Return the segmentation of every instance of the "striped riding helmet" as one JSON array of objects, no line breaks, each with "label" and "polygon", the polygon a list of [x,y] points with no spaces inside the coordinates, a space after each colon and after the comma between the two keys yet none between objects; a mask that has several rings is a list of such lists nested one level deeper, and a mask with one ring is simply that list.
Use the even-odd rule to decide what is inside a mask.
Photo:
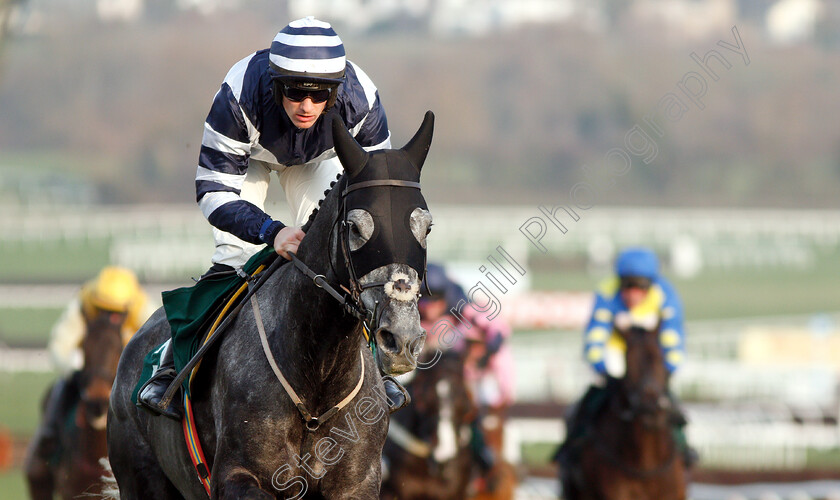
[{"label": "striped riding helmet", "polygon": [[326,86],[336,86],[344,81],[346,60],[343,43],[329,23],[321,21],[310,16],[291,22],[278,33],[271,44],[269,59],[270,73],[273,78],[282,80],[287,83],[293,82],[314,83]]}]

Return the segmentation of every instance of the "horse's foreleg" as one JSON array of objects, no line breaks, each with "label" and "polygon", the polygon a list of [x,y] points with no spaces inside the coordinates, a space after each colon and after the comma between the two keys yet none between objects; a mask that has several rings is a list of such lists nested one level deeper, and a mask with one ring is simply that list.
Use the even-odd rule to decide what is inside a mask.
[{"label": "horse's foreleg", "polygon": [[249,473],[244,471],[237,471],[230,474],[224,481],[221,486],[221,491],[214,497],[224,500],[235,500],[239,499],[250,500],[274,500],[274,495],[260,488],[259,482],[256,477]]},{"label": "horse's foreleg", "polygon": [[25,462],[25,470],[30,496],[33,500],[52,500],[55,486],[54,481],[54,477],[47,461],[35,456],[31,451]]}]

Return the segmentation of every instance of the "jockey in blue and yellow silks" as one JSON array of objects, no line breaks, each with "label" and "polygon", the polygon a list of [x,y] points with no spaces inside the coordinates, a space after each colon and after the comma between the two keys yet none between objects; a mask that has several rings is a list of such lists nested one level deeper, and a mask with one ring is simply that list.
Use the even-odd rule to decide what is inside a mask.
[{"label": "jockey in blue and yellow silks", "polygon": [[[669,373],[674,373],[683,362],[685,351],[685,339],[681,301],[674,287],[660,275],[658,258],[654,252],[645,248],[629,248],[620,253],[615,262],[615,276],[602,283],[596,292],[592,314],[584,333],[584,358],[597,373],[605,378],[622,378],[625,370],[625,343],[618,331],[638,327],[653,331],[658,329],[659,343],[663,352],[665,365]],[[568,417],[566,439],[556,455],[561,464],[568,467],[576,458],[576,444],[587,432],[587,427],[604,407],[608,394],[605,386],[592,384]],[[685,463],[689,467],[697,461],[697,454],[686,442],[684,428],[687,422],[673,394],[670,394],[672,411],[671,420],[676,438],[682,450]]]},{"label": "jockey in blue and yellow silks", "polygon": [[[595,302],[592,315],[586,328],[584,339],[584,357],[597,373],[619,377],[623,374],[624,340],[615,332],[615,327],[642,326],[653,330],[661,320],[659,338],[668,372],[673,373],[681,364],[684,357],[684,335],[682,305],[676,290],[669,282],[659,275],[658,259],[653,252],[642,248],[632,248],[621,253],[616,262],[616,275],[602,283],[595,295]],[[621,354],[613,357],[612,352]]]}]

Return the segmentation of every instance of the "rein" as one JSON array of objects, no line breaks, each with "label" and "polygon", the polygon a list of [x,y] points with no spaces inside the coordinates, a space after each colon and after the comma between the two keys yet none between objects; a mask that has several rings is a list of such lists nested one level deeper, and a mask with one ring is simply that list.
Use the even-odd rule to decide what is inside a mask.
[{"label": "rein", "polygon": [[[377,310],[379,303],[374,311],[368,311],[358,298],[354,297],[353,294],[348,295],[349,292],[344,287],[340,287],[348,293],[342,294],[327,281],[324,275],[315,273],[292,252],[288,252],[295,267],[305,275],[311,279],[315,286],[323,289],[338,302],[344,309],[349,314],[361,321],[366,342],[375,357],[377,356],[377,347],[371,324],[378,324],[381,311]],[[377,286],[384,286],[385,282],[377,282],[359,287],[362,289]]]},{"label": "rein", "polygon": [[365,322],[370,320],[370,316],[364,308],[362,304],[352,297],[348,301],[348,296],[337,291],[326,279],[324,275],[315,273],[292,252],[288,252],[295,267],[314,282],[316,286],[323,289],[344,307],[345,311],[361,321]]}]

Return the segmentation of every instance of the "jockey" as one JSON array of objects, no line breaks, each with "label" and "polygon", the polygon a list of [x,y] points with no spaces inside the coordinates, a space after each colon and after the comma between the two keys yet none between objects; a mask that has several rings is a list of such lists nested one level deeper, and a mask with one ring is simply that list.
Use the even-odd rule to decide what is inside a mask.
[{"label": "jockey", "polygon": [[49,393],[44,410],[44,419],[30,445],[27,455],[27,470],[30,475],[40,477],[44,474],[49,474],[48,463],[58,448],[58,437],[63,420],[80,397],[78,374],[83,367],[84,357],[81,346],[87,332],[87,323],[102,313],[116,314],[115,319],[122,322],[122,334],[124,346],[155,310],[133,272],[121,267],[109,266],[102,269],[98,275],[84,284],[76,297],[69,303],[52,329],[48,349],[52,362],[60,377]]},{"label": "jockey", "polygon": [[[474,439],[472,445],[476,460],[487,473],[496,462],[496,456],[501,453],[504,412],[514,400],[514,367],[512,354],[508,341],[511,334],[511,328],[499,318],[489,320],[468,303],[468,299],[461,286],[447,276],[444,268],[440,264],[428,263],[426,279],[431,296],[421,298],[419,308],[423,325],[429,332],[433,332],[435,323],[446,316],[448,322],[458,328],[458,337],[451,347],[465,354],[464,377],[480,413],[472,424]],[[430,339],[431,345],[443,349],[447,347],[440,339]],[[492,436],[492,446],[485,438],[485,429],[490,429]],[[453,309],[470,325],[466,325],[453,316]]]},{"label": "jockey", "polygon": [[[376,87],[359,66],[346,59],[344,45],[330,24],[307,16],[291,22],[276,35],[269,48],[257,51],[233,65],[216,94],[205,124],[196,177],[196,198],[203,213],[213,227],[216,248],[208,275],[240,268],[266,245],[271,245],[281,257],[289,259],[289,252],[296,252],[304,234],[301,228],[343,169],[332,145],[331,117],[337,115],[342,119],[358,143],[368,151],[390,148],[390,134],[385,113]],[[175,375],[171,343],[163,352],[160,366],[139,394],[138,402],[153,411],[180,420],[180,410],[171,404],[163,411],[157,406]],[[264,207],[272,171],[278,177],[291,212],[292,222],[288,226],[266,213]],[[389,379],[385,379],[386,393],[398,409],[404,402],[403,392]]]},{"label": "jockey", "polygon": [[126,315],[122,328],[123,341],[126,345],[133,335],[156,309],[140,286],[136,276],[131,270],[114,266],[109,266],[102,269],[98,275],[84,284],[78,295],[68,305],[52,329],[48,348],[54,367],[65,377],[83,368],[83,356],[81,345],[86,333],[86,322],[92,319],[102,310]]},{"label": "jockey", "polygon": [[[630,248],[621,252],[615,263],[615,276],[602,283],[595,295],[595,302],[592,314],[584,335],[584,357],[601,379],[622,377],[625,371],[624,342],[617,331],[636,326],[651,330],[659,326],[659,341],[664,357],[664,362],[669,374],[675,373],[683,361],[685,347],[682,305],[676,290],[659,272],[659,261],[654,252],[645,248]],[[607,395],[603,384],[597,385],[592,384],[573,410],[568,419],[566,440],[558,451],[557,459],[567,465],[571,459],[570,441],[584,434],[585,428],[597,415],[602,408]],[[687,421],[674,395],[669,393],[672,403],[674,430],[683,450],[686,465],[691,467],[697,460],[696,452],[687,445],[683,431]]]}]

